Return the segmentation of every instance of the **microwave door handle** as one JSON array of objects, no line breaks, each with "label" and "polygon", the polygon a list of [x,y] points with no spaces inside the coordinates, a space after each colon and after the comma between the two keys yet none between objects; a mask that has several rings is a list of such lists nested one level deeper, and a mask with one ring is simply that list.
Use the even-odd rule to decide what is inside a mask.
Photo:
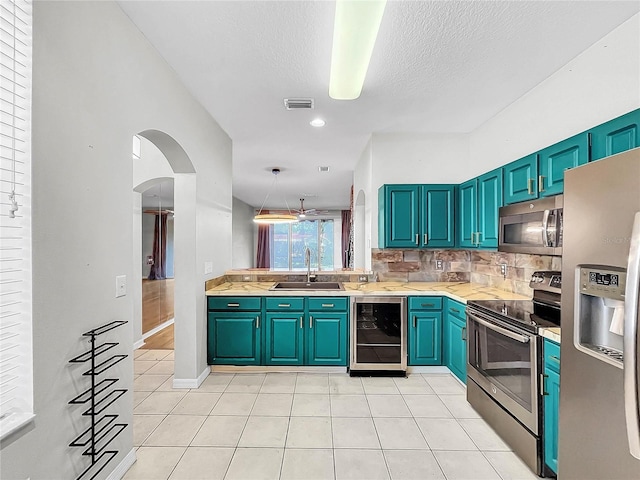
[{"label": "microwave door handle", "polygon": [[624,329],[623,346],[624,350],[623,363],[624,398],[626,425],[630,454],[640,460],[640,428],[639,395],[638,386],[640,381],[637,361],[639,336],[638,338],[638,321],[640,278],[640,211],[635,214],[629,250],[625,296],[624,315]]},{"label": "microwave door handle", "polygon": [[542,236],[543,246],[545,247],[549,247],[548,232],[548,227],[550,212],[548,209],[544,211],[542,222]]},{"label": "microwave door handle", "polygon": [[528,343],[530,339],[528,336],[519,334],[511,331],[507,329],[486,321],[478,317],[472,313],[467,312],[467,315],[473,319],[476,322],[507,337],[517,341],[521,343]]}]

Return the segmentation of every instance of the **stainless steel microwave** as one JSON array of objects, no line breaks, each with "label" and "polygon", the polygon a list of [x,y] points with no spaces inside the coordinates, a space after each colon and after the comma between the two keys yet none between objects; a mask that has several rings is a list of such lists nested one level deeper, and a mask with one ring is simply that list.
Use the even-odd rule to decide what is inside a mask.
[{"label": "stainless steel microwave", "polygon": [[504,206],[499,209],[499,251],[521,253],[562,256],[563,201],[563,195],[558,195],[541,199]]}]

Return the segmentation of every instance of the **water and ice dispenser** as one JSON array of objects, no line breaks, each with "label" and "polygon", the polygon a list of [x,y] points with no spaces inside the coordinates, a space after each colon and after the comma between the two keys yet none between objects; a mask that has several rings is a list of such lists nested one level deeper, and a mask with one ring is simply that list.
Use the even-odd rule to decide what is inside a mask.
[{"label": "water and ice dispenser", "polygon": [[626,269],[610,266],[578,265],[576,269],[576,288],[574,313],[575,317],[574,338],[576,348],[594,357],[618,367],[622,369],[623,351],[624,305],[624,297],[626,278]]}]

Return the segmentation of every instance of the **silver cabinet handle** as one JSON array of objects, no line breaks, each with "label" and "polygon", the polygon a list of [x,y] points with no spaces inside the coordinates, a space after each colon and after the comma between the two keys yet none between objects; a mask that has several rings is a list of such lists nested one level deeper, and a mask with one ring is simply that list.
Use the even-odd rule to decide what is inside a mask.
[{"label": "silver cabinet handle", "polygon": [[545,210],[543,214],[542,225],[542,234],[543,246],[548,247],[550,246],[548,236],[548,227],[550,212],[550,210]]},{"label": "silver cabinet handle", "polygon": [[418,317],[414,315],[413,318],[413,328],[416,328],[417,318]]},{"label": "silver cabinet handle", "polygon": [[240,306],[240,304],[238,303],[228,303],[227,306],[228,308],[232,307],[236,307],[236,308]]},{"label": "silver cabinet handle", "polygon": [[548,375],[541,373],[540,376],[540,387],[541,385],[540,393],[542,396],[546,396],[550,394],[545,390],[545,378],[548,378]]},{"label": "silver cabinet handle", "polygon": [[451,307],[450,306],[450,311],[455,312],[453,313],[457,313],[459,314],[460,312],[461,311],[455,308]]},{"label": "silver cabinet handle", "polygon": [[467,327],[466,326],[462,328],[461,333],[461,338],[464,342],[465,341],[467,340],[466,333]]},{"label": "silver cabinet handle", "polygon": [[428,244],[428,235],[426,232],[423,236],[424,240],[424,244]]},{"label": "silver cabinet handle", "polygon": [[415,234],[415,241],[416,245],[419,245],[419,234]]},{"label": "silver cabinet handle", "polygon": [[309,316],[309,328],[313,328],[313,317],[311,316]]},{"label": "silver cabinet handle", "polygon": [[560,364],[560,359],[558,357],[551,355],[550,354],[549,359],[556,363]]},{"label": "silver cabinet handle", "polygon": [[624,316],[624,327],[623,346],[624,350],[623,367],[624,401],[627,432],[630,454],[636,458],[640,459],[640,427],[638,378],[639,374],[637,361],[638,335],[638,321],[640,278],[640,211],[635,214],[631,237],[627,269],[627,280],[625,293]]},{"label": "silver cabinet handle", "polygon": [[260,328],[260,316],[258,316],[260,315],[256,316],[256,329]]},{"label": "silver cabinet handle", "polygon": [[543,192],[545,191],[544,186],[544,179],[547,177],[540,175],[538,178],[539,183],[538,186],[538,190],[539,192]]},{"label": "silver cabinet handle", "polygon": [[289,304],[278,304],[278,307],[284,308],[288,308],[292,306]]},{"label": "silver cabinet handle", "polygon": [[533,186],[534,179],[529,178],[527,181],[527,189],[529,194],[533,194],[534,193]]},{"label": "silver cabinet handle", "polygon": [[517,341],[521,343],[529,343],[530,339],[528,336],[519,334],[497,325],[484,320],[468,312],[467,315],[474,321],[478,323],[507,337]]},{"label": "silver cabinet handle", "polygon": [[482,232],[476,232],[476,245],[478,245],[478,247],[481,243],[480,236],[481,238]]},{"label": "silver cabinet handle", "polygon": [[303,321],[303,316],[300,316],[300,327],[301,329],[304,328]]},{"label": "silver cabinet handle", "polygon": [[334,304],[322,304],[321,306],[324,308],[334,308]]},{"label": "silver cabinet handle", "polygon": [[432,303],[422,303],[421,306],[424,307],[434,307],[434,304]]}]

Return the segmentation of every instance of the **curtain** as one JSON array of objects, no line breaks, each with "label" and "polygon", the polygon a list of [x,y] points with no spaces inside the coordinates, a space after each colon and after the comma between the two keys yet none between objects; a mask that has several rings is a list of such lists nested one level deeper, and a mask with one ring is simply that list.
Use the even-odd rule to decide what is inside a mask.
[{"label": "curtain", "polygon": [[256,268],[270,268],[270,225],[266,224],[258,224],[258,236],[257,251]]},{"label": "curtain", "polygon": [[351,263],[351,231],[352,227],[351,222],[351,218],[352,214],[350,210],[342,210],[341,214],[342,222],[341,246],[342,256],[342,268],[349,268]]},{"label": "curtain", "polygon": [[158,280],[166,278],[166,248],[167,226],[167,213],[159,213],[155,215],[154,239],[152,255],[153,261],[148,278],[150,280]]}]

